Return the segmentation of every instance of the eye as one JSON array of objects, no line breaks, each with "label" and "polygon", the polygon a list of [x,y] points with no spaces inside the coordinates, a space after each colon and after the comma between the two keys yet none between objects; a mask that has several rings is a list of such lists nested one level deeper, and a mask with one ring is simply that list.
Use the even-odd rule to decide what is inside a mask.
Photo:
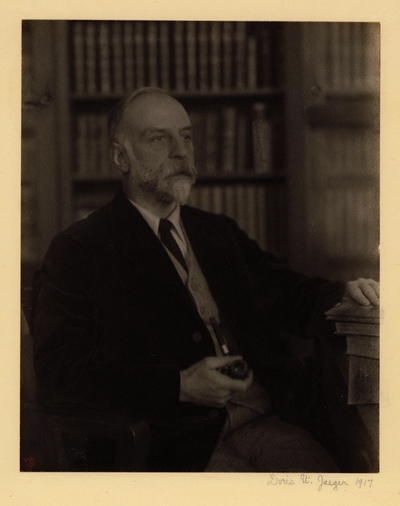
[{"label": "eye", "polygon": [[188,142],[192,141],[192,135],[190,134],[185,134],[184,133],[183,138],[186,142]]},{"label": "eye", "polygon": [[158,143],[158,142],[162,142],[165,138],[166,137],[162,135],[158,135],[158,136],[152,138],[152,141]]}]

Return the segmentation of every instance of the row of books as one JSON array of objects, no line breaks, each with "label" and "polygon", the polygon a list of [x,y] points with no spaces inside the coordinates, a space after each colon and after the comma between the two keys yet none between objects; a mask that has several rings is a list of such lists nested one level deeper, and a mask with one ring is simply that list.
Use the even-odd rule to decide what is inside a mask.
[{"label": "row of books", "polygon": [[313,73],[312,77],[323,91],[340,92],[377,92],[379,88],[379,71],[380,67],[379,44],[379,23],[339,22],[331,22],[327,23],[304,23],[310,61],[307,63]]},{"label": "row of books", "polygon": [[[251,115],[246,111],[233,105],[222,106],[218,109],[201,110],[193,110],[190,114],[194,132],[194,144],[196,160],[196,164],[199,174],[232,173],[251,171],[256,173],[265,174],[273,172],[273,122],[269,116],[267,104],[260,102],[252,104]],[[110,164],[106,114],[87,113],[76,116],[75,132],[76,158],[75,173],[78,178],[106,178],[115,176],[115,170]]]},{"label": "row of books", "polygon": [[[239,184],[231,184],[195,185],[192,190],[188,205],[207,211],[225,215],[234,219],[242,229],[264,249],[281,256],[285,256],[286,250],[285,237],[286,219],[285,191],[283,185]],[[111,200],[113,193],[109,188],[89,193],[81,193],[74,198],[75,206],[75,219],[85,219],[93,210]]]},{"label": "row of books", "polygon": [[248,33],[246,22],[164,21],[73,21],[71,29],[71,39],[73,54],[73,90],[79,94],[119,94],[144,86],[158,86],[179,91],[192,90],[219,90],[226,89],[251,90],[271,85],[272,51],[272,34],[270,25],[263,23],[263,30],[257,30],[257,36]]}]

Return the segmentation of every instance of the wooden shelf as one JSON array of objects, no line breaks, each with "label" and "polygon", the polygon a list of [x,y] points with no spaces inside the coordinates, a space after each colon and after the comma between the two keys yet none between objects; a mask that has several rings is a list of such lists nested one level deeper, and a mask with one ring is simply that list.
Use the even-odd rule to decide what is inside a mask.
[{"label": "wooden shelf", "polygon": [[[207,99],[238,99],[251,100],[275,98],[283,97],[283,90],[278,88],[268,87],[266,88],[244,89],[226,89],[214,90],[210,89],[204,90],[191,90],[183,91],[169,90],[172,96],[180,100]],[[125,95],[117,94],[111,94],[105,95],[100,93],[92,95],[72,93],[71,95],[71,99],[76,102],[86,102],[107,101],[112,102],[120,100]]]},{"label": "wooden shelf", "polygon": [[[260,182],[265,183],[267,182],[276,183],[285,181],[285,173],[280,173],[262,174],[251,172],[244,172],[240,173],[229,173],[205,174],[198,176],[197,183],[220,183],[241,182],[253,182],[251,183]],[[120,177],[117,173],[115,176],[111,175],[106,177],[102,176],[91,176],[73,175],[73,182],[77,184],[107,184],[120,181]]]}]

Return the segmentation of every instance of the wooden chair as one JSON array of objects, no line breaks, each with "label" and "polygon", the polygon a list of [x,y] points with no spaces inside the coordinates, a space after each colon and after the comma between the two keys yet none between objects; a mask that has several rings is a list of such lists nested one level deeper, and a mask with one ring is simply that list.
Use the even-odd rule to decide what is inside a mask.
[{"label": "wooden chair", "polygon": [[146,467],[151,434],[148,424],[140,419],[117,416],[90,409],[75,409],[46,411],[36,403],[35,380],[33,365],[32,340],[24,313],[21,309],[21,366],[20,457],[20,471],[145,471]]}]

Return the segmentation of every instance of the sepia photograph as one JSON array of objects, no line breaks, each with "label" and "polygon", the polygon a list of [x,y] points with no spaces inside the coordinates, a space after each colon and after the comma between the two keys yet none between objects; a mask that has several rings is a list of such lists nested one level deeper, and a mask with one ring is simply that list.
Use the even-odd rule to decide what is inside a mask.
[{"label": "sepia photograph", "polygon": [[323,476],[320,486],[330,486],[329,473],[360,473],[366,489],[380,470],[379,431],[380,83],[381,27],[379,22],[182,21],[73,19],[69,20],[26,19],[21,22],[22,59],[21,174],[21,315],[20,472],[266,473],[271,481],[296,472],[306,484],[307,472]]}]

